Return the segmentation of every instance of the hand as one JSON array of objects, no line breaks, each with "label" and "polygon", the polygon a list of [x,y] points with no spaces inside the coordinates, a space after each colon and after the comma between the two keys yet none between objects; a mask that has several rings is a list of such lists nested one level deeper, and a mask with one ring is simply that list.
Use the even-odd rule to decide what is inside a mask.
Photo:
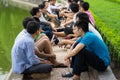
[{"label": "hand", "polygon": [[74,34],[70,34],[65,37],[68,39],[72,39],[70,38],[74,37],[76,36]]},{"label": "hand", "polygon": [[54,54],[50,54],[50,56],[49,57],[53,59],[56,59],[56,55]]},{"label": "hand", "polygon": [[54,27],[53,30],[54,32],[58,32],[57,31]]},{"label": "hand", "polygon": [[56,55],[54,54],[52,54],[52,58],[56,59]]},{"label": "hand", "polygon": [[53,35],[53,36],[50,42],[52,43],[50,44],[53,44],[55,40],[54,37],[55,39],[55,35]]},{"label": "hand", "polygon": [[70,59],[68,59],[65,61],[65,65],[68,66],[70,65]]},{"label": "hand", "polygon": [[67,54],[64,58],[65,61],[69,61],[70,59],[70,58]]},{"label": "hand", "polygon": [[65,24],[63,24],[59,25],[63,28],[65,28]]}]

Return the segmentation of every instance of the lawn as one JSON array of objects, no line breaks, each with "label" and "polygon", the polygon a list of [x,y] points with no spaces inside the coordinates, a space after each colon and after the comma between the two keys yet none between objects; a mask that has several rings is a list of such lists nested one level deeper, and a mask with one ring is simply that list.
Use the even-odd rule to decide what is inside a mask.
[{"label": "lawn", "polygon": [[120,19],[120,4],[118,4],[111,2],[107,0],[85,0],[88,1],[90,4],[90,8],[94,14],[98,16],[106,25],[112,29],[113,29],[117,32],[116,33],[120,34],[120,30],[119,32],[120,28],[120,21],[119,23]]}]

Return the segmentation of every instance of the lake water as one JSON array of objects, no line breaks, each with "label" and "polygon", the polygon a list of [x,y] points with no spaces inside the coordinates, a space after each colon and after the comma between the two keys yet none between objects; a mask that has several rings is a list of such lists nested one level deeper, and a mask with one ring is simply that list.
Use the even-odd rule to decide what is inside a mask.
[{"label": "lake water", "polygon": [[30,15],[29,12],[30,11],[26,11],[22,9],[11,6],[8,4],[4,4],[4,6],[2,2],[0,2],[0,80],[3,80],[5,76],[6,76],[9,71],[11,67],[11,49],[14,42],[14,40],[17,35],[22,29],[23,28],[22,25],[22,21],[25,17]]}]

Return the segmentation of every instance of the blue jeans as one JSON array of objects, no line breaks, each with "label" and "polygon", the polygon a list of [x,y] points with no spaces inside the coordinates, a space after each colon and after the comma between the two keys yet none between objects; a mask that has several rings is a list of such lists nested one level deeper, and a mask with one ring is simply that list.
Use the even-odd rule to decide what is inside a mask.
[{"label": "blue jeans", "polygon": [[[42,33],[46,34],[46,35],[49,39],[50,40],[51,40],[54,34],[50,28],[49,27],[49,26],[44,25],[40,25],[41,29],[45,31]],[[55,35],[54,40],[55,44],[58,44],[59,41],[57,37]]]}]

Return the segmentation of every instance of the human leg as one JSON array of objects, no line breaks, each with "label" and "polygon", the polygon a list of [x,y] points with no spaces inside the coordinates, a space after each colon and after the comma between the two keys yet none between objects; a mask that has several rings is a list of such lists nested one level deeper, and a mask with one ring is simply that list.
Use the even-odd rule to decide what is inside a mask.
[{"label": "human leg", "polygon": [[52,66],[48,64],[37,64],[35,65],[34,65],[31,67],[25,70],[22,74],[27,74],[40,73],[50,73],[52,70]]},{"label": "human leg", "polygon": [[[62,66],[60,67],[64,66],[64,64],[59,62],[56,60],[56,56],[53,51],[52,46],[49,40],[44,39],[40,41],[35,44],[35,46],[39,49],[40,53],[35,53],[40,57],[47,58],[52,64],[53,62],[53,66]],[[42,52],[44,53],[41,53]],[[41,57],[41,55],[42,55],[42,56]]]},{"label": "human leg", "polygon": [[43,51],[47,54],[54,54],[51,43],[50,42],[48,39],[42,39],[38,41],[35,43],[35,45],[39,50],[41,53]]},{"label": "human leg", "polygon": [[52,32],[58,37],[65,37],[65,35],[64,31],[60,32]]},{"label": "human leg", "polygon": [[95,54],[88,51],[84,48],[85,49],[83,49],[76,55],[72,58],[71,66],[73,69],[73,77],[71,78],[77,78],[78,77],[79,79],[81,72],[88,70],[88,66],[90,66],[99,71],[103,71],[106,70],[107,67],[105,66],[103,60],[102,60],[96,55]]},{"label": "human leg", "polygon": [[86,61],[88,65],[99,71],[105,71],[107,67],[106,65],[105,67],[104,61],[97,56],[96,54],[89,52],[86,50],[86,54],[85,52],[86,57]]},{"label": "human leg", "polygon": [[78,54],[72,57],[71,64],[71,68],[73,68],[73,74],[80,76],[81,72],[88,71],[88,67],[86,61],[84,51],[85,53],[85,49],[82,49]]}]

